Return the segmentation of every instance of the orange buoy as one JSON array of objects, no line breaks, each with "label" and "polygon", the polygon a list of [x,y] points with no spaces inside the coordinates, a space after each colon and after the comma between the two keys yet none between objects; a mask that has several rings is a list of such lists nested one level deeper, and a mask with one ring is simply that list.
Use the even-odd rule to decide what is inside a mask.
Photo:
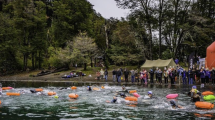
[{"label": "orange buoy", "polygon": [[1,100],[0,103],[1,105]]},{"label": "orange buoy", "polygon": [[2,90],[7,90],[12,89],[12,87],[2,87]]},{"label": "orange buoy", "polygon": [[10,92],[6,93],[6,95],[11,96],[20,96],[20,93],[8,93]]},{"label": "orange buoy", "polygon": [[70,96],[69,97],[72,99],[76,99],[80,96],[78,94],[72,93],[68,95]]},{"label": "orange buoy", "polygon": [[130,90],[129,93],[136,93],[138,91],[134,90]]},{"label": "orange buoy", "polygon": [[206,95],[214,95],[214,93],[210,91],[206,91],[201,94],[203,95],[205,96]]},{"label": "orange buoy", "polygon": [[51,91],[49,92],[48,93],[49,96],[56,95],[56,92]]},{"label": "orange buoy", "polygon": [[195,103],[195,106],[198,108],[208,109],[212,109],[214,106],[214,104],[207,102],[203,102],[199,101]]},{"label": "orange buoy", "polygon": [[137,101],[138,99],[138,98],[131,96],[127,96],[129,97],[125,97],[125,100],[133,101]]},{"label": "orange buoy", "polygon": [[96,91],[97,91],[101,90],[100,89],[96,87],[94,88],[92,89]]},{"label": "orange buoy", "polygon": [[34,90],[38,92],[44,91],[42,90],[44,89],[39,88]]},{"label": "orange buoy", "polygon": [[101,89],[105,89],[105,87],[103,86],[101,86]]},{"label": "orange buoy", "polygon": [[71,89],[73,89],[73,90],[78,88],[76,86],[72,86]]}]

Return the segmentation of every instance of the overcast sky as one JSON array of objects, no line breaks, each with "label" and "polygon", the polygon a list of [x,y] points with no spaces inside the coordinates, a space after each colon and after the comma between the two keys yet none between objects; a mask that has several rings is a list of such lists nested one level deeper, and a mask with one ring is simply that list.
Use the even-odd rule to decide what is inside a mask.
[{"label": "overcast sky", "polygon": [[128,15],[129,11],[127,8],[126,10],[124,9],[118,8],[115,1],[113,0],[87,0],[93,5],[95,6],[93,8],[98,12],[105,18],[115,17],[116,18],[120,19],[122,17],[126,17]]}]

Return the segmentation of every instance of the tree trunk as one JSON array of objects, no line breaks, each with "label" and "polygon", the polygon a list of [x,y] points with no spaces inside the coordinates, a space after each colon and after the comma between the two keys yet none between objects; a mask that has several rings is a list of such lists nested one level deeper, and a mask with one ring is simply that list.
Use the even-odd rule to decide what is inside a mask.
[{"label": "tree trunk", "polygon": [[34,57],[34,65],[35,69],[38,68],[37,63],[38,59],[37,61],[37,52],[36,50]]},{"label": "tree trunk", "polygon": [[106,44],[107,50],[109,45],[107,30],[107,21],[105,21],[105,27],[104,25],[105,31],[106,40]]},{"label": "tree trunk", "polygon": [[[177,34],[176,36],[177,32],[176,34],[177,30],[177,24],[178,10],[178,5],[180,0],[175,0],[175,4],[174,8],[175,6],[174,15],[174,32],[172,44],[174,46],[172,46],[174,54],[176,51],[175,47],[176,49],[176,43],[177,45],[176,41],[177,43]],[[175,57],[176,57],[176,56],[175,55]]]},{"label": "tree trunk", "polygon": [[84,63],[84,70],[86,70],[87,64],[88,63]]},{"label": "tree trunk", "polygon": [[163,8],[163,4],[164,0],[159,0],[160,4],[159,2],[159,57],[161,60],[161,34],[162,24],[162,20]]},{"label": "tree trunk", "polygon": [[39,51],[39,56],[38,63],[39,61],[38,66],[40,70],[41,68],[41,51]]},{"label": "tree trunk", "polygon": [[92,63],[93,59],[91,56],[91,67],[93,67],[93,61]]},{"label": "tree trunk", "polygon": [[98,64],[96,62],[97,58],[94,58],[94,66],[97,67],[96,65]]},{"label": "tree trunk", "polygon": [[150,59],[152,60],[153,59],[152,46],[152,31],[150,22],[148,23],[149,25],[149,33],[150,47]]},{"label": "tree trunk", "polygon": [[149,7],[150,6],[148,6],[150,1],[146,0],[147,1],[140,1],[142,8],[143,8],[146,15],[147,23],[147,25],[149,33],[150,48],[150,57],[151,61],[153,59],[152,56],[153,58],[152,47],[152,34],[151,21],[150,16],[148,11]]},{"label": "tree trunk", "polygon": [[26,59],[25,54],[23,54],[23,71],[27,70],[26,69],[25,63]]},{"label": "tree trunk", "polygon": [[35,68],[34,64],[35,58],[34,60],[35,56],[34,58],[34,52],[32,52],[32,67],[33,71]]}]

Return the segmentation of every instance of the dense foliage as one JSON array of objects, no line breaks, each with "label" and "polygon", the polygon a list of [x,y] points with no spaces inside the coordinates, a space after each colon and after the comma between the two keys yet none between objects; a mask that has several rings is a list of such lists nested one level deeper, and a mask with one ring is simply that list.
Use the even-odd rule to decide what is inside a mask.
[{"label": "dense foliage", "polygon": [[86,0],[52,0],[54,1],[44,0],[40,1],[34,0],[10,0],[0,1],[0,62],[0,75],[4,74],[13,73],[19,70],[48,68],[53,66],[58,68],[65,67],[69,67],[77,63],[77,64],[86,66],[89,62],[92,68],[95,64],[94,59],[100,57],[105,58],[104,63],[107,67],[109,64],[122,65],[140,65],[145,59],[165,59],[177,57],[182,60],[191,53],[195,51],[202,57],[206,57],[206,49],[215,39],[215,0],[115,0],[117,5],[123,9],[131,9],[131,13],[125,18],[118,19],[112,18],[106,19],[94,10],[91,4]]}]

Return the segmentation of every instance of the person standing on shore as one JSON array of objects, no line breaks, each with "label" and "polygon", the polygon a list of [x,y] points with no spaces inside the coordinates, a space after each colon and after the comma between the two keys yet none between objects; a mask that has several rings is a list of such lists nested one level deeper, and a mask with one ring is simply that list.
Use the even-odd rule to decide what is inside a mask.
[{"label": "person standing on shore", "polygon": [[178,65],[179,61],[176,57],[175,62],[175,64]]},{"label": "person standing on shore", "polygon": [[135,70],[135,82],[138,82],[139,84],[139,77],[138,70],[139,69]]},{"label": "person standing on shore", "polygon": [[189,84],[193,84],[193,80],[194,74],[193,76],[193,72],[190,68],[189,72],[189,76],[190,80],[189,78]]},{"label": "person standing on shore", "polygon": [[155,73],[156,78],[156,82],[158,82],[158,73],[159,71],[157,67]]},{"label": "person standing on shore", "polygon": [[129,72],[131,72],[131,82],[134,83],[135,79],[135,71],[133,69]]},{"label": "person standing on shore", "polygon": [[105,81],[107,82],[108,74],[108,70],[106,68],[104,73],[105,77]]},{"label": "person standing on shore", "polygon": [[209,84],[210,74],[210,72],[208,68],[206,68],[205,75],[205,80],[206,84]]},{"label": "person standing on shore", "polygon": [[182,81],[182,76],[183,68],[181,67],[180,66],[178,70],[179,76],[179,85]]},{"label": "person standing on shore", "polygon": [[195,72],[196,82],[199,82],[200,80],[200,71],[198,67],[197,67]]},{"label": "person standing on shore", "polygon": [[116,80],[116,71],[117,70],[113,69],[112,74],[113,82],[117,81]]},{"label": "person standing on shore", "polygon": [[96,73],[97,80],[100,80],[100,72],[99,69]]},{"label": "person standing on shore", "polygon": [[175,82],[175,71],[173,67],[171,71],[169,74],[170,74],[171,84],[174,84]]},{"label": "person standing on shore", "polygon": [[150,83],[153,84],[154,73],[153,69],[150,69],[149,73],[150,75]]},{"label": "person standing on shore", "polygon": [[128,79],[129,71],[125,68],[124,72],[125,82],[128,82]]},{"label": "person standing on shore", "polygon": [[144,72],[144,68],[141,72],[140,70],[140,77],[139,77],[142,85],[144,82],[144,74],[145,76]]},{"label": "person standing on shore", "polygon": [[205,83],[205,72],[203,68],[202,68],[200,72],[201,84],[201,88],[203,88]]},{"label": "person standing on shore", "polygon": [[104,76],[104,72],[102,68],[100,71],[100,77],[102,80]]},{"label": "person standing on shore", "polygon": [[215,83],[215,68],[213,67],[210,74],[211,74],[212,84],[213,86]]},{"label": "person standing on shore", "polygon": [[187,79],[186,81],[187,77],[187,73],[185,68],[182,73],[183,80],[183,84],[186,85],[187,83]]},{"label": "person standing on shore", "polygon": [[122,70],[118,69],[117,74],[117,82],[120,83],[121,83],[121,71]]},{"label": "person standing on shore", "polygon": [[168,74],[167,70],[164,70],[164,80],[165,84],[168,84]]},{"label": "person standing on shore", "polygon": [[162,73],[161,69],[159,69],[158,74],[158,80],[159,84],[162,84]]},{"label": "person standing on shore", "polygon": [[148,72],[145,70],[144,69],[144,73],[143,80],[144,78],[144,82],[147,86],[148,80]]}]

